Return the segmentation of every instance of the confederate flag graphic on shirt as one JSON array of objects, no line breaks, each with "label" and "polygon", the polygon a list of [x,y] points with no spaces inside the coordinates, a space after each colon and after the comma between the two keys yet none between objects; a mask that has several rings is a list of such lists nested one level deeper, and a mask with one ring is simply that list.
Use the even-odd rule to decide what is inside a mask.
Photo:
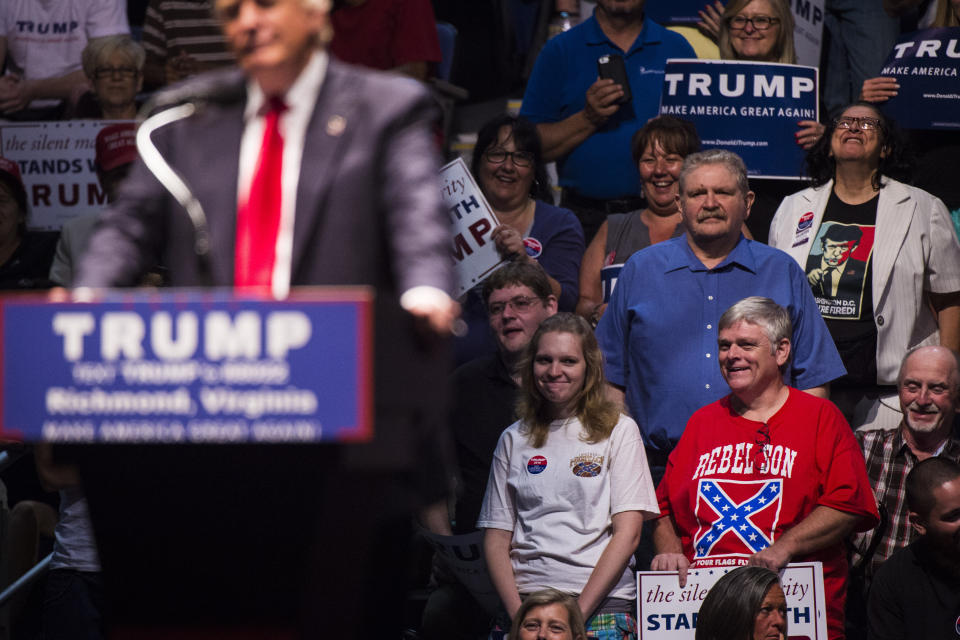
[{"label": "confederate flag graphic on shirt", "polygon": [[694,561],[721,556],[750,556],[772,544],[779,519],[782,500],[782,479],[757,480],[751,481],[703,479],[699,481],[695,514],[700,525],[693,537]]}]

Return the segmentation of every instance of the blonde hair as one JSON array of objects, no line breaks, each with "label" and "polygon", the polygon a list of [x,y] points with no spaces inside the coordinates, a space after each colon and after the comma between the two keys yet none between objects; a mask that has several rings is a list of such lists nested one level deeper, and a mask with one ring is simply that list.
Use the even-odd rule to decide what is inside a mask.
[{"label": "blonde hair", "polygon": [[114,52],[119,52],[125,55],[133,66],[137,69],[138,73],[142,73],[146,57],[146,53],[142,45],[132,39],[129,35],[120,34],[92,39],[83,50],[81,56],[81,62],[83,70],[88,79],[93,80],[96,68],[105,62]]},{"label": "blonde hair", "polygon": [[509,640],[518,640],[523,622],[528,613],[534,609],[559,603],[567,612],[571,635],[574,640],[585,640],[587,636],[585,627],[584,618],[575,596],[552,588],[547,588],[533,593],[523,599],[521,606],[514,617],[509,636]]},{"label": "blonde hair", "polygon": [[[796,65],[796,57],[793,34],[794,30],[794,22],[793,15],[786,0],[767,0],[771,6],[773,17],[780,19],[778,36],[772,50],[775,58],[769,61]],[[722,16],[719,30],[718,45],[721,59],[728,60],[735,60],[740,59],[733,47],[731,41],[728,20],[735,16],[754,0],[732,0],[727,4]]]},{"label": "blonde hair", "polygon": [[551,421],[547,403],[537,388],[533,372],[533,365],[540,341],[545,334],[553,332],[568,333],[579,337],[585,364],[585,378],[583,387],[576,400],[576,415],[583,427],[582,440],[592,444],[606,440],[619,420],[619,407],[605,397],[605,378],[603,372],[603,357],[592,329],[585,319],[573,313],[562,312],[544,320],[529,343],[519,366],[521,373],[521,390],[517,404],[517,414],[522,421],[521,432],[526,435],[531,446],[540,449],[546,442]]},{"label": "blonde hair", "polygon": [[935,17],[930,27],[955,27],[960,26],[960,17],[952,8],[950,0],[938,0]]}]

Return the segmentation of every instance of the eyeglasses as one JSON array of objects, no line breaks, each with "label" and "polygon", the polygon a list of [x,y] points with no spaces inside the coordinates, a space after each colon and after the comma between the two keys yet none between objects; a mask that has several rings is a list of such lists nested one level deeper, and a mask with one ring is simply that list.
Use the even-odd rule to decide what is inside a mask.
[{"label": "eyeglasses", "polygon": [[517,167],[530,167],[533,163],[533,154],[525,151],[515,151],[511,152],[500,150],[485,151],[484,156],[487,161],[493,164],[503,164],[509,156]]},{"label": "eyeglasses", "polygon": [[761,15],[749,17],[738,15],[730,18],[727,21],[728,26],[734,30],[743,30],[746,26],[749,22],[755,30],[764,31],[780,23],[780,19],[775,17]]},{"label": "eyeglasses", "polygon": [[492,317],[501,316],[507,307],[519,313],[527,312],[535,302],[543,299],[538,297],[517,296],[505,302],[497,302],[489,303],[487,307],[489,315]]},{"label": "eyeglasses", "polygon": [[879,129],[881,124],[880,119],[872,117],[860,117],[844,116],[834,120],[834,124],[836,129],[850,130],[856,124],[860,130],[866,131]]},{"label": "eyeglasses", "polygon": [[118,77],[122,79],[130,79],[138,75],[139,71],[133,67],[97,67],[94,71],[94,76],[96,80],[101,80],[113,77]]},{"label": "eyeglasses", "polygon": [[755,442],[757,449],[754,455],[754,462],[758,472],[764,472],[768,463],[767,450],[771,443],[770,431],[767,424],[763,423],[757,431]]}]

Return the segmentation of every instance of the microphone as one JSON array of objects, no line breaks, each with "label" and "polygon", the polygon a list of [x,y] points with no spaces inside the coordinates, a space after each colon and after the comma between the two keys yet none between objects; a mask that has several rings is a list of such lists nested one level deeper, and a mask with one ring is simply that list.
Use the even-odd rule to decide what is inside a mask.
[{"label": "microphone", "polygon": [[158,91],[147,101],[141,109],[139,115],[140,119],[144,119],[159,110],[177,105],[189,103],[199,106],[207,104],[229,105],[240,101],[246,96],[246,85],[241,76],[234,73],[213,73],[191,78],[172,87]]}]

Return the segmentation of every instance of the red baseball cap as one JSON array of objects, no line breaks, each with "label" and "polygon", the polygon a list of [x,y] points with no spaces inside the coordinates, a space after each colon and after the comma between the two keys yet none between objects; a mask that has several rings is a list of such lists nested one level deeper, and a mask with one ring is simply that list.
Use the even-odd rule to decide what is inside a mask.
[{"label": "red baseball cap", "polygon": [[95,144],[96,162],[102,171],[109,171],[121,165],[132,163],[138,156],[136,145],[136,125],[132,123],[123,123],[105,127],[98,133]]}]

